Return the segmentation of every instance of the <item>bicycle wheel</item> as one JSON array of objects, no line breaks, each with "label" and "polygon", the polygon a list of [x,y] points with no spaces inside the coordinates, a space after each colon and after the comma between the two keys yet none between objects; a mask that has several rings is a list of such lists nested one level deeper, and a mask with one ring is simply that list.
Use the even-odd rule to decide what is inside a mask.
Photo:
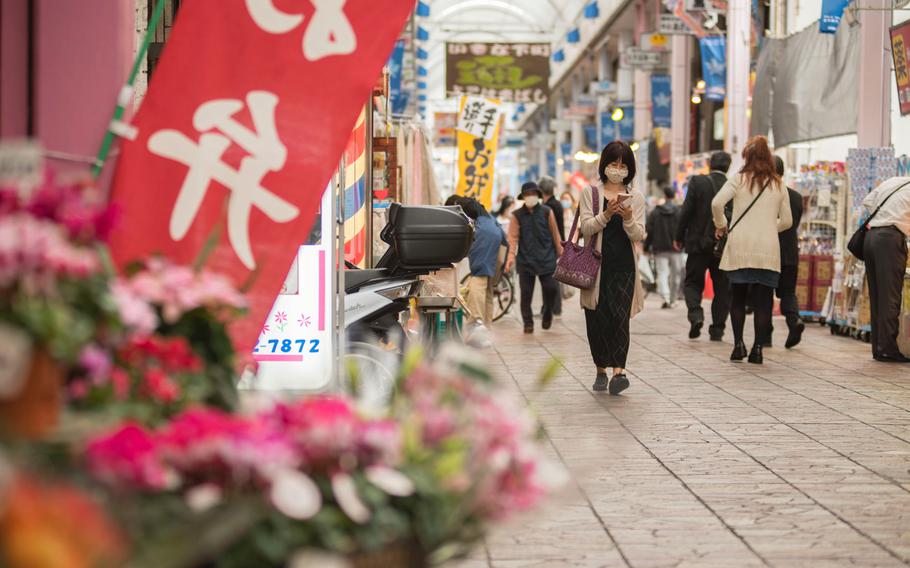
[{"label": "bicycle wheel", "polygon": [[500,279],[499,283],[494,289],[494,307],[493,322],[497,321],[508,313],[515,301],[514,294],[514,289],[511,277],[504,274]]}]

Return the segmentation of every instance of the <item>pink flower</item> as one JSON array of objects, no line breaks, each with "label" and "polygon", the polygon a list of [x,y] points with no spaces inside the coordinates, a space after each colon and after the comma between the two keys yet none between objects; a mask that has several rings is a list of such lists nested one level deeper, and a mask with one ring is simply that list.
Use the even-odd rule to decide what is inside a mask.
[{"label": "pink flower", "polygon": [[149,303],[144,300],[140,294],[136,293],[135,289],[120,279],[111,284],[112,295],[121,319],[125,325],[137,333],[145,335],[152,333],[159,325],[158,318]]},{"label": "pink flower", "polygon": [[107,351],[94,344],[90,344],[83,349],[80,355],[79,364],[85,371],[93,384],[98,385],[105,383],[109,378],[112,366],[111,359]]},{"label": "pink flower", "polygon": [[70,400],[83,400],[88,394],[89,390],[87,381],[80,378],[72,381],[68,384],[67,389]]},{"label": "pink flower", "polygon": [[173,475],[162,462],[154,436],[136,424],[128,423],[117,430],[107,435],[95,438],[88,443],[85,452],[89,470],[96,478],[116,486],[135,487],[141,489],[163,489],[172,484]]}]

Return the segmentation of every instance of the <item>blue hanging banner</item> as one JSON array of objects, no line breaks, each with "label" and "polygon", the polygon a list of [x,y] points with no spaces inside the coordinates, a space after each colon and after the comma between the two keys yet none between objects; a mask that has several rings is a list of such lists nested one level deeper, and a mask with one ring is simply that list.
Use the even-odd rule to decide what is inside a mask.
[{"label": "blue hanging banner", "polygon": [[562,155],[564,161],[563,166],[564,171],[573,172],[574,159],[572,153],[572,147],[571,143],[563,143],[560,148]]},{"label": "blue hanging banner", "polygon": [[579,28],[574,28],[567,33],[566,40],[570,43],[574,44],[575,43],[579,43],[581,38],[580,36],[580,32]]},{"label": "blue hanging banner", "polygon": [[597,137],[598,133],[597,125],[591,124],[587,124],[583,126],[584,130],[584,134],[586,145],[591,148],[596,148],[598,143]]},{"label": "blue hanging banner", "polygon": [[555,62],[562,62],[565,60],[565,56],[563,51],[564,50],[560,49],[556,51],[555,51],[552,56],[552,60]]},{"label": "blue hanging banner", "polygon": [[546,175],[551,177],[555,177],[556,165],[556,157],[554,152],[547,152],[547,170],[545,174]]},{"label": "blue hanging banner", "polygon": [[849,3],[849,0],[822,0],[822,13],[819,22],[819,31],[822,33],[836,33],[845,10]]},{"label": "blue hanging banner", "polygon": [[422,1],[418,1],[417,6],[415,11],[415,15],[421,17],[430,17],[430,6],[426,3]]},{"label": "blue hanging banner", "polygon": [[599,17],[600,13],[597,1],[593,0],[585,6],[583,14],[584,18],[589,19],[595,19]]},{"label": "blue hanging banner", "polygon": [[672,116],[672,108],[671,79],[669,75],[651,75],[652,120],[654,128],[671,128]]},{"label": "blue hanging banner", "polygon": [[726,80],[726,36],[709,36],[699,39],[701,53],[703,78],[706,84],[705,98],[714,101],[721,101],[725,100]]},{"label": "blue hanging banner", "polygon": [[614,122],[615,126],[615,138],[626,142],[630,142],[634,140],[635,136],[634,107],[633,103],[629,103],[621,104],[620,107],[623,111],[623,117],[619,122]]},{"label": "blue hanging banner", "polygon": [[430,36],[429,32],[421,26],[417,27],[416,39],[422,41],[429,40]]},{"label": "blue hanging banner", "polygon": [[424,60],[428,59],[428,52],[422,48],[418,47],[416,51],[416,56],[418,60]]},{"label": "blue hanging banner", "polygon": [[426,68],[419,66],[418,69],[418,76],[421,77],[426,77],[428,76],[428,72]]},{"label": "blue hanging banner", "polygon": [[402,87],[404,44],[404,40],[397,40],[387,64],[390,70],[389,83],[389,96],[393,114],[402,114],[406,110],[410,97],[410,93],[403,91]]}]

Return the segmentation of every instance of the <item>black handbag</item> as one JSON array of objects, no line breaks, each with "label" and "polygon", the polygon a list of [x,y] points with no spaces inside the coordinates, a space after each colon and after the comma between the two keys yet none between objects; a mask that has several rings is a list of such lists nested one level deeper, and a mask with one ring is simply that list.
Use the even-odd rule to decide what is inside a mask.
[{"label": "black handbag", "polygon": [[723,236],[715,242],[714,251],[714,255],[719,261],[722,257],[726,247],[728,236],[751,209],[767,188],[767,183],[760,191],[758,195],[754,198],[750,204],[729,228]]},{"label": "black handbag", "polygon": [[869,224],[882,208],[889,199],[899,191],[910,184],[910,181],[900,186],[887,196],[875,210],[857,229],[848,241],[847,247],[848,251],[860,261],[864,261],[864,242],[869,229]]}]

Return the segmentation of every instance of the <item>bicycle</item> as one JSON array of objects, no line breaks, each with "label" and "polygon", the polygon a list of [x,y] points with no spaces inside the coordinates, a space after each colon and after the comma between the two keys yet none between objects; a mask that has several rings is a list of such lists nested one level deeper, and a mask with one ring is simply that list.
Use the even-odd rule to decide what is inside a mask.
[{"label": "bicycle", "polygon": [[[506,273],[504,270],[493,290],[494,299],[493,308],[493,322],[498,321],[508,313],[515,302],[513,276],[511,273]],[[470,278],[470,273],[462,279],[460,284],[462,293],[462,296],[466,295],[468,278]]]}]

